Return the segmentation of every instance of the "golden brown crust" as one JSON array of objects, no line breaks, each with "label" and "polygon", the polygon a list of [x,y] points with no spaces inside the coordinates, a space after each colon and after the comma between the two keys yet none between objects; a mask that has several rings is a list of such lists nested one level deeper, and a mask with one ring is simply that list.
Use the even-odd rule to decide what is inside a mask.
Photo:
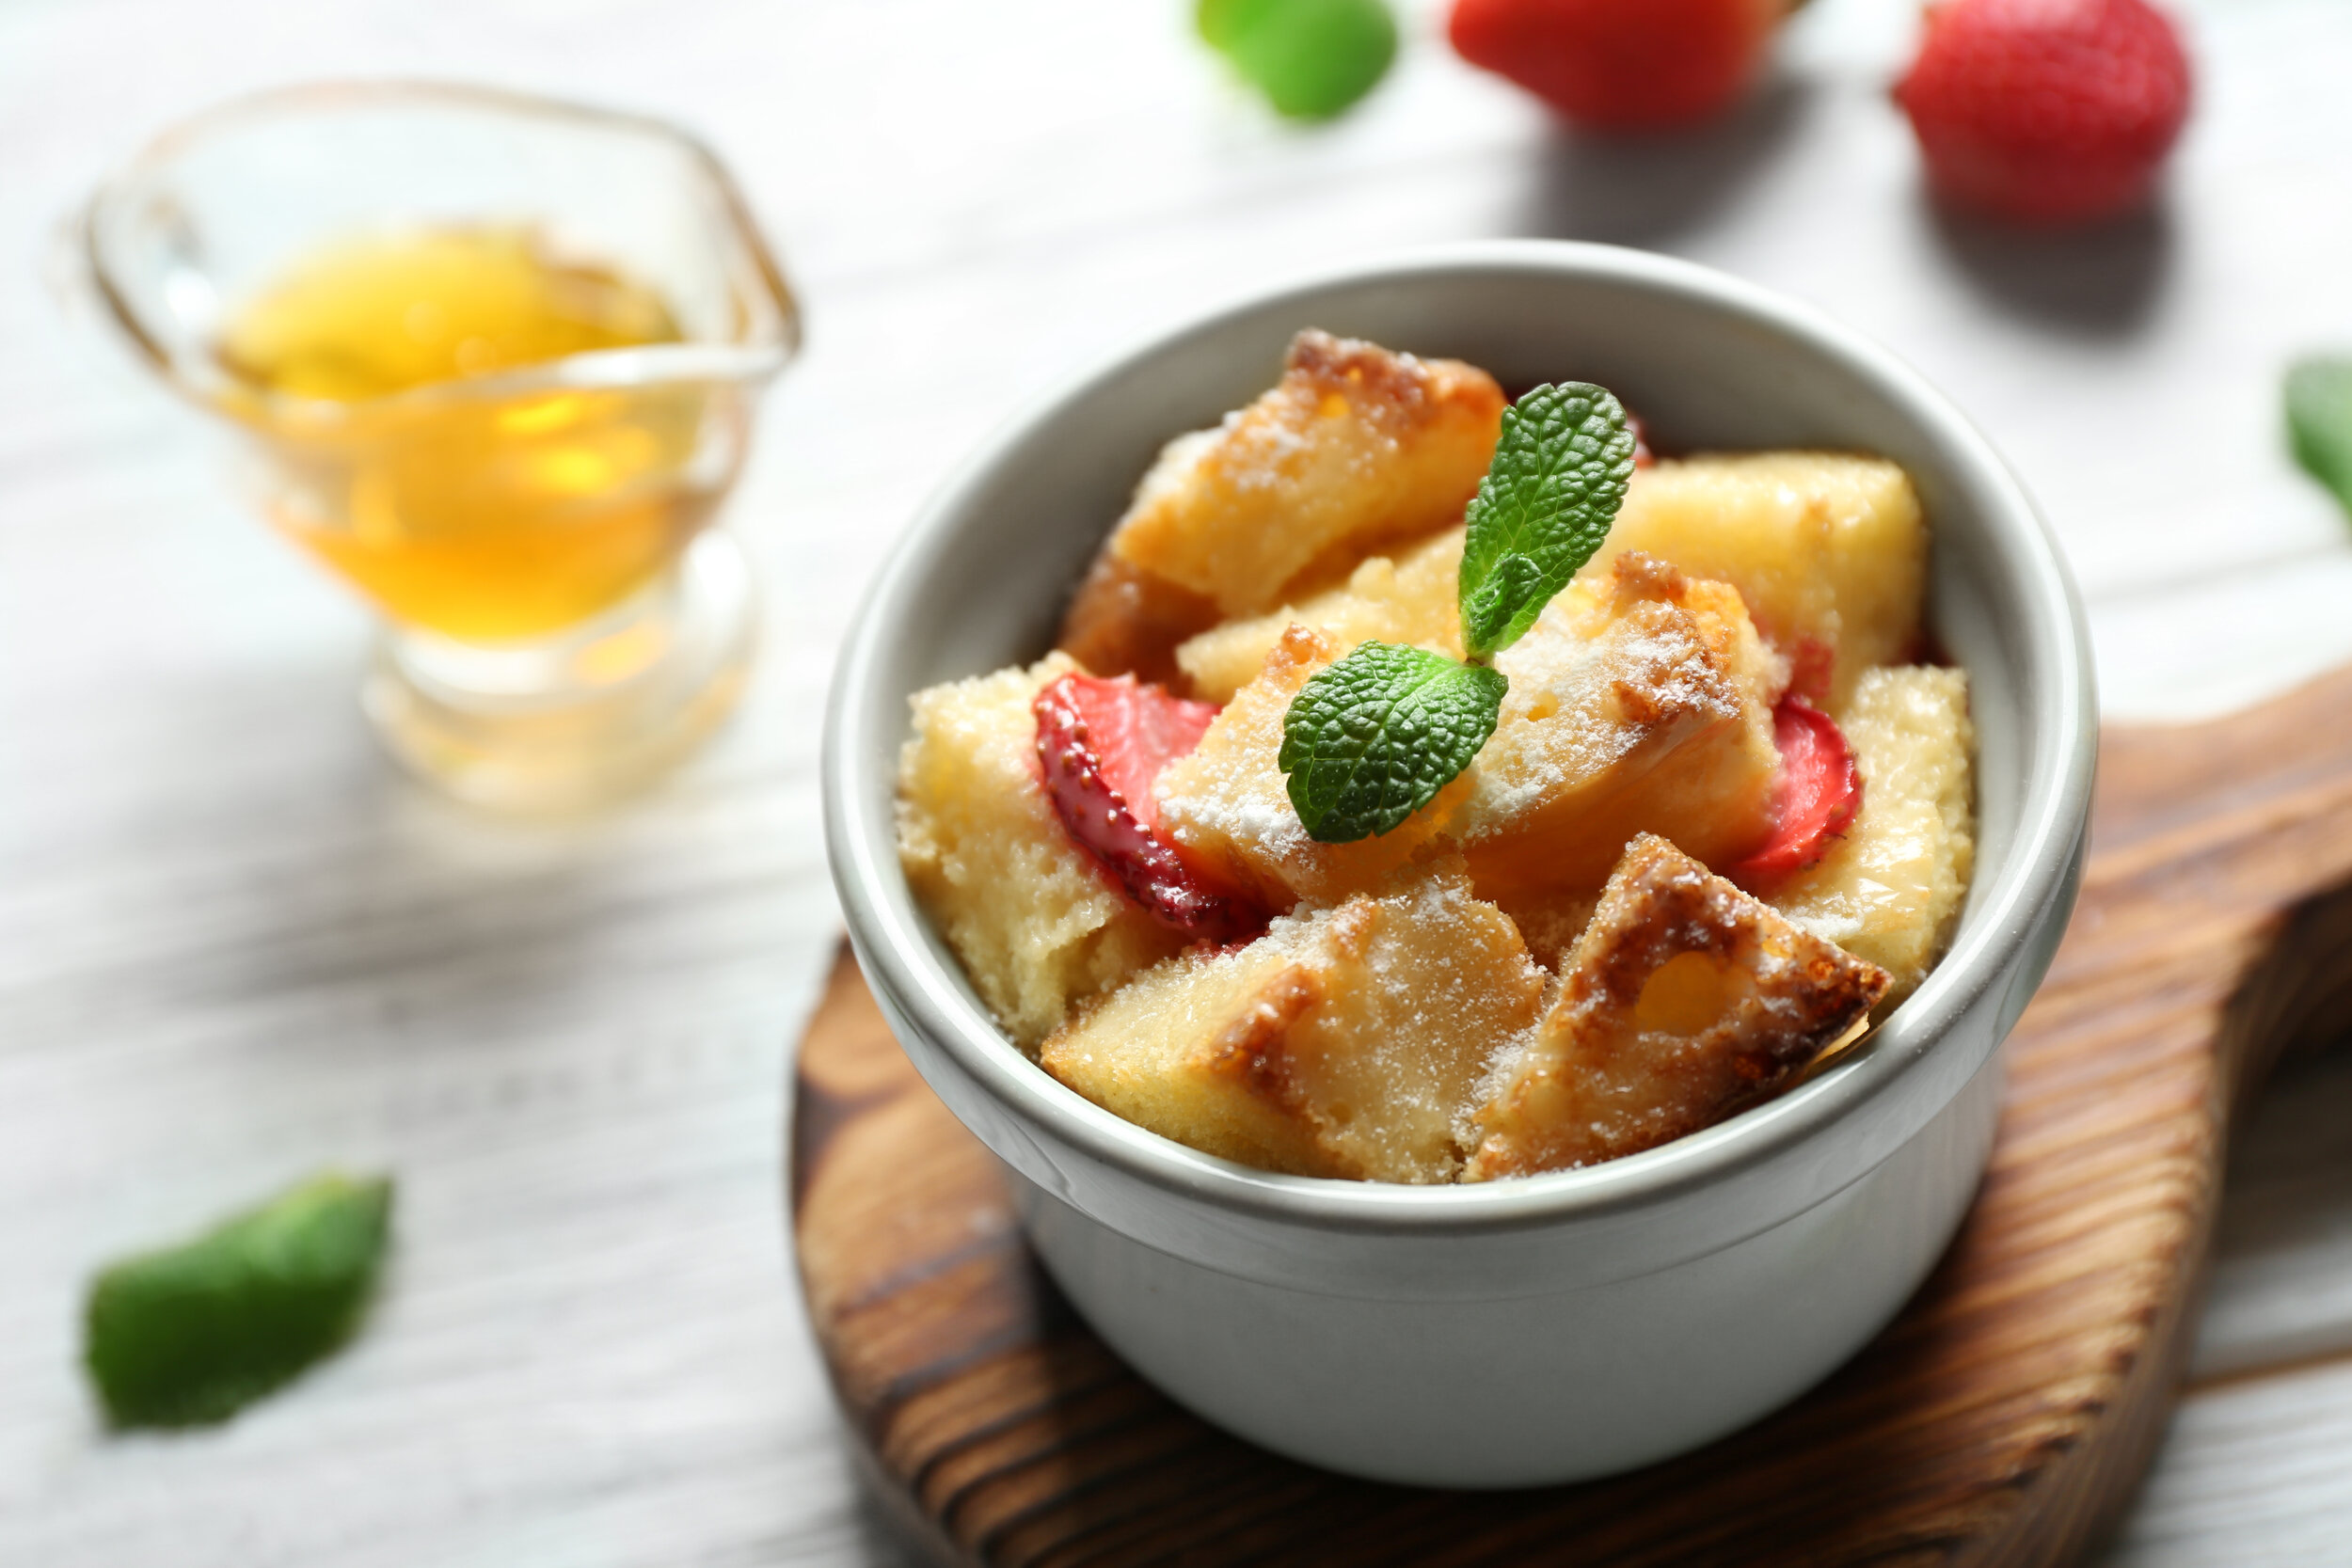
[{"label": "golden brown crust", "polygon": [[1201,1065],[1211,1074],[1239,1083],[1283,1113],[1304,1118],[1307,1102],[1286,1046],[1289,1033],[1304,1015],[1325,998],[1313,973],[1302,965],[1292,963],[1270,979],[1202,1053]]},{"label": "golden brown crust", "polygon": [[1687,595],[1689,580],[1681,570],[1667,561],[1639,551],[1628,551],[1614,561],[1608,579],[1613,595],[1622,608],[1644,599],[1681,603]]},{"label": "golden brown crust", "polygon": [[1244,1008],[1202,1052],[1194,1064],[1204,1076],[1231,1083],[1256,1100],[1279,1133],[1261,1132],[1268,1147],[1288,1150],[1282,1165],[1299,1173],[1359,1180],[1369,1175],[1360,1163],[1329,1136],[1295,1033],[1327,998],[1323,978],[1305,965],[1290,964],[1263,985]]},{"label": "golden brown crust", "polygon": [[1184,677],[1174,655],[1179,645],[1218,624],[1216,603],[1106,551],[1100,554],[1073,598],[1055,644],[1092,673],[1108,678],[1132,673],[1141,680],[1184,689]]},{"label": "golden brown crust", "polygon": [[[1171,1010],[1136,1018],[1133,993],[1086,998],[1039,1051],[1040,1066],[1073,1089],[1128,1119],[1217,1155],[1277,1172],[1355,1180],[1373,1174],[1325,1139],[1313,1109],[1313,1087],[1297,1037],[1328,1002],[1328,986],[1311,960],[1250,965],[1262,951],[1256,947],[1224,957],[1198,949],[1149,974],[1190,993]],[[1198,1008],[1214,1034],[1185,1046],[1184,1017]]]},{"label": "golden brown crust", "polygon": [[1500,1075],[1477,1117],[1477,1150],[1466,1177],[1478,1180],[1590,1164],[1641,1151],[1703,1129],[1778,1091],[1866,1016],[1890,983],[1885,972],[1808,934],[1657,836],[1645,834],[1629,846],[1564,974],[1556,998],[1522,1054]]},{"label": "golden brown crust", "polygon": [[1424,360],[1310,329],[1294,339],[1280,382],[1217,429],[1182,437],[1164,451],[1105,547],[1110,554],[1215,602],[1223,617],[1259,614],[1300,594],[1344,578],[1355,564],[1383,546],[1428,535],[1454,524],[1484,476],[1500,433],[1504,398],[1490,376],[1465,363]]},{"label": "golden brown crust", "polygon": [[1425,418],[1440,374],[1469,369],[1450,361],[1424,362],[1408,356],[1398,356],[1364,340],[1343,340],[1320,329],[1309,328],[1295,333],[1286,352],[1285,372],[1305,384],[1361,398],[1372,416],[1399,428]]},{"label": "golden brown crust", "polygon": [[1355,417],[1394,439],[1406,439],[1431,429],[1458,409],[1492,414],[1499,431],[1503,394],[1486,372],[1458,360],[1429,360],[1392,352],[1364,340],[1343,339],[1311,327],[1295,333],[1285,356],[1285,379],[1304,393],[1347,399]]},{"label": "golden brown crust", "polygon": [[1664,562],[1634,552],[1619,558],[1607,577],[1577,583],[1496,665],[1510,680],[1496,735],[1466,775],[1475,781],[1456,828],[1482,896],[1514,911],[1597,894],[1637,832],[1665,832],[1705,859],[1725,863],[1759,842],[1771,829],[1777,759],[1770,705],[1786,673],[1763,649],[1735,591],[1725,584],[1689,578]]}]

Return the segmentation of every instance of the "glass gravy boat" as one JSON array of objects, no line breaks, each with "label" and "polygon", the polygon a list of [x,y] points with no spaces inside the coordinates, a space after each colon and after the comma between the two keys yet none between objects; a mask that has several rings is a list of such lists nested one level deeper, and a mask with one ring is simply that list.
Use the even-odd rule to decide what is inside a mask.
[{"label": "glass gravy boat", "polygon": [[[362,703],[391,753],[424,780],[466,800],[523,810],[580,807],[637,787],[691,752],[731,710],[747,676],[756,619],[750,573],[738,544],[707,525],[740,470],[759,394],[799,347],[798,306],[730,179],[710,152],[684,133],[655,121],[486,89],[396,82],[297,87],[236,102],[170,129],[99,190],[82,225],[84,258],[96,296],[143,361],[174,390],[228,423],[246,455],[250,486],[272,524],[370,600],[384,625]],[[517,246],[565,288],[624,278],[664,318],[658,340],[602,346],[365,395],[324,397],[255,377],[231,350],[238,323],[307,261],[342,247],[420,235],[469,235],[493,247]]]}]

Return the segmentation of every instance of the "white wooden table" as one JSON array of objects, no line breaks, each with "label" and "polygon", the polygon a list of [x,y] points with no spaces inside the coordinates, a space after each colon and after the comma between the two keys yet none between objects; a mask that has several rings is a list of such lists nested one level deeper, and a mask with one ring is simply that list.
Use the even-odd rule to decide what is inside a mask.
[{"label": "white wooden table", "polygon": [[[1916,25],[1913,0],[1817,0],[1786,38],[1782,78],[1730,125],[1666,145],[1597,146],[1556,132],[1516,93],[1454,62],[1422,6],[1400,70],[1357,117],[1320,134],[1274,126],[1189,44],[1180,0],[364,0],[298,7],[250,0],[0,0],[0,1561],[55,1565],[772,1564],[893,1561],[856,1498],[797,1306],[780,1213],[785,1055],[835,938],[814,774],[822,680],[855,593],[923,494],[990,425],[1120,340],[1269,276],[1423,241],[1505,233],[1615,239],[1690,254],[1816,301],[1905,353],[1982,420],[2044,500],[2090,597],[2109,712],[2139,718],[2216,711],[2352,657],[2352,549],[2344,522],[2281,455],[2276,381],[2292,351],[2352,339],[2352,9],[2334,0],[2208,0],[2192,8],[2202,99],[2161,213],[2100,237],[2022,242],[1934,214],[1884,89]],[[732,159],[806,294],[811,349],[779,390],[731,517],[763,564],[771,638],[749,711],[720,747],[652,798],[596,824],[546,829],[473,816],[421,795],[380,762],[352,706],[365,618],[244,514],[196,420],[139,381],[41,281],[53,229],[103,169],[167,120],[246,87],[343,74],[465,75],[652,111],[695,126]],[[2352,1061],[2312,1066],[2262,1112],[2236,1164],[2196,1382],[2113,1560],[2133,1566],[2352,1560]],[[349,1354],[222,1431],[168,1439],[103,1437],[75,1368],[79,1292],[90,1268],[332,1163],[399,1174],[398,1256],[375,1323]]]}]

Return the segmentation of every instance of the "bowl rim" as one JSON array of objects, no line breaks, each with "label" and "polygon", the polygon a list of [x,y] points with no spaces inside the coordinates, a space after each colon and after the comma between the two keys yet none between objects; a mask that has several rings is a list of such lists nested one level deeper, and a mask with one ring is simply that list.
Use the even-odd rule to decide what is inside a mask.
[{"label": "bowl rim", "polygon": [[[1309,273],[1248,291],[1136,336],[1031,401],[989,435],[928,499],[866,590],[838,659],[828,701],[820,771],[828,856],[853,944],[884,1011],[909,1022],[1004,1110],[1053,1140],[1157,1190],[1241,1216],[1323,1229],[1398,1234],[1487,1233],[1586,1219],[1666,1203],[1773,1160],[1845,1121],[1914,1072],[1994,986],[2010,987],[2050,905],[2068,904],[2088,823],[2097,730],[2090,643],[2081,601],[2055,536],[2012,469],[1958,407],[1892,352],[1811,306],[1698,263],[1617,246],[1570,241],[1486,240],[1428,246]],[[1246,317],[1339,288],[1479,271],[1579,276],[1684,297],[1797,339],[1845,367],[1928,435],[1987,499],[1986,526],[2025,587],[2017,615],[2047,642],[2049,670],[2026,685],[2028,772],[2008,856],[1977,892],[1948,951],[1917,990],[1878,1027],[1874,1043],[1763,1106],[1654,1149],[1591,1167],[1484,1183],[1424,1186],[1271,1173],[1204,1153],[1128,1122],[1059,1083],[1019,1051],[944,964],[894,852],[878,863],[868,757],[878,754],[864,721],[893,614],[1006,457],[1140,362]]]}]

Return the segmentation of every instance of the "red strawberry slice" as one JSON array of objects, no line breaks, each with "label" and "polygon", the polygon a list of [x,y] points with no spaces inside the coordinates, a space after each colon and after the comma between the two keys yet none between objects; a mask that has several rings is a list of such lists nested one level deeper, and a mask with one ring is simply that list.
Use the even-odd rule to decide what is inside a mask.
[{"label": "red strawberry slice", "polygon": [[1106,783],[1120,794],[1144,827],[1157,829],[1157,806],[1151,788],[1159,772],[1169,763],[1192,752],[1219,711],[1216,705],[1175,698],[1157,685],[1139,684],[1131,674],[1110,679],[1071,673],[1054,684],[1068,689],[1069,700],[1089,730],[1091,751]]},{"label": "red strawberry slice", "polygon": [[1176,931],[1220,945],[1250,938],[1266,926],[1265,912],[1214,889],[1157,832],[1152,784],[1164,766],[1194,749],[1218,710],[1209,705],[1175,699],[1159,687],[1137,684],[1131,675],[1113,680],[1072,673],[1048,684],[1035,699],[1036,744],[1043,784],[1066,830],[1154,920]]},{"label": "red strawberry slice", "polygon": [[1729,868],[1725,875],[1740,884],[1770,883],[1818,863],[1852,819],[1861,804],[1863,784],[1851,748],[1833,720],[1801,696],[1786,695],[1774,709],[1774,739],[1782,763],[1776,784],[1776,827],[1762,847]]}]

